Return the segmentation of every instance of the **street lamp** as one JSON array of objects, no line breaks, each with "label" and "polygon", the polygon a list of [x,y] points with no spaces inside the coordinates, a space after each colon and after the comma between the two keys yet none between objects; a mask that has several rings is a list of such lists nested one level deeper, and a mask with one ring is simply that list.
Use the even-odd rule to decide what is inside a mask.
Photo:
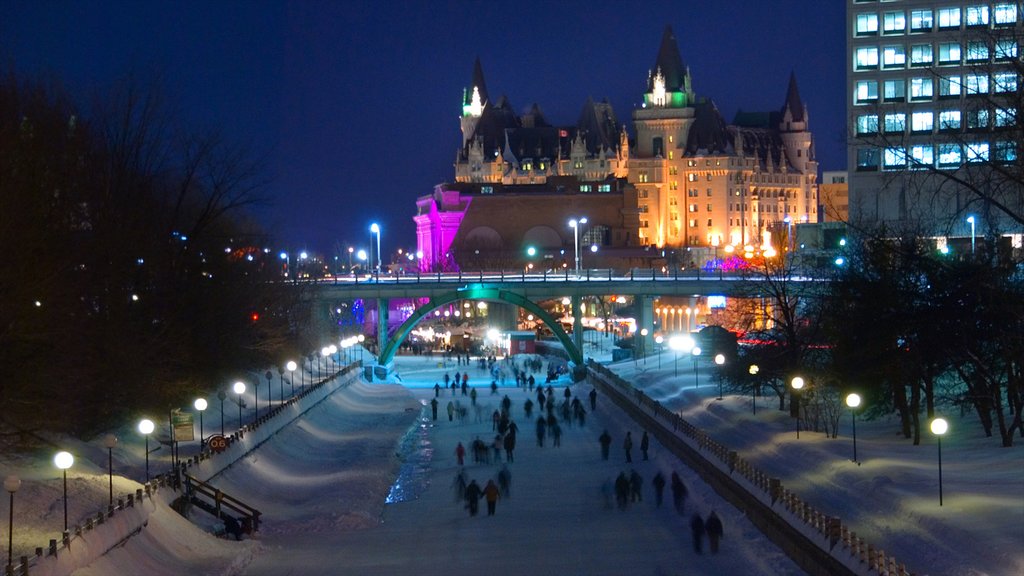
[{"label": "street lamp", "polygon": [[[715,364],[718,366],[724,365],[725,361],[725,356],[722,354],[717,354],[714,359]],[[721,374],[719,374],[719,391],[718,400],[723,400],[723,378]]]},{"label": "street lamp", "polygon": [[574,231],[574,247],[575,267],[576,275],[579,276],[581,267],[581,256],[579,248],[579,231],[583,224],[586,224],[588,221],[586,217],[582,217],[578,219],[574,218],[569,220],[568,224]]},{"label": "street lamp", "polygon": [[669,338],[669,347],[675,351],[676,353],[674,361],[674,376],[678,376],[678,366],[679,352],[692,350],[694,346],[694,342],[692,338],[688,336],[678,335],[674,335]]},{"label": "street lamp", "polygon": [[664,340],[663,336],[660,335],[655,338],[655,341],[658,346],[658,369],[661,370],[661,360],[663,344]]},{"label": "street lamp", "polygon": [[243,402],[241,396],[246,390],[246,386],[244,382],[240,381],[236,381],[233,386],[233,390],[237,396],[237,401],[239,414],[238,423],[240,429],[242,426],[242,412]]},{"label": "street lamp", "polygon": [[294,372],[298,367],[296,361],[288,361],[285,367],[289,372],[290,377],[289,382],[291,389],[291,394],[294,395]]},{"label": "street lamp", "polygon": [[152,420],[146,419],[142,419],[138,424],[138,431],[145,437],[145,460],[146,482],[149,483],[149,442],[148,444],[149,435],[155,430],[155,425]]},{"label": "street lamp", "polygon": [[108,473],[109,495],[109,505],[113,507],[112,473],[112,450],[116,445],[118,441],[117,437],[112,434],[107,434],[104,438],[104,445],[108,450]]},{"label": "street lamp", "polygon": [[940,507],[943,503],[942,466],[941,451],[941,437],[948,431],[948,423],[942,418],[936,418],[931,421],[930,427],[931,431],[937,438],[938,454],[939,489],[939,493]]},{"label": "street lamp", "polygon": [[694,381],[695,389],[698,388],[698,376],[699,372],[698,359],[702,352],[701,348],[697,346],[694,346],[691,351],[693,359],[694,369]]},{"label": "street lamp", "polygon": [[852,423],[853,451],[853,461],[859,465],[857,454],[856,431],[856,409],[861,405],[861,397],[855,393],[849,393],[845,400],[846,405],[851,409]]},{"label": "street lamp", "polygon": [[283,377],[285,369],[282,367],[278,367],[278,371],[280,380],[280,402],[283,403],[284,401],[284,390],[283,392],[284,377]]},{"label": "street lamp", "polygon": [[8,475],[4,481],[4,489],[10,494],[8,542],[8,552],[7,573],[11,573],[12,561],[13,527],[13,517],[14,495],[16,491],[20,488],[21,482],[20,478],[15,475]]},{"label": "street lamp", "polygon": [[222,437],[225,431],[224,422],[224,402],[227,396],[223,390],[219,390],[217,396],[220,401],[220,409],[221,431],[220,433]]},{"label": "street lamp", "polygon": [[203,412],[208,408],[208,402],[203,398],[197,398],[194,402],[195,409],[199,412],[200,428],[200,443],[201,452],[205,447],[205,440],[203,418]]},{"label": "street lamp", "polygon": [[73,465],[74,461],[73,455],[66,451],[61,451],[56,454],[54,458],[54,463],[56,467],[62,470],[63,474],[63,496],[64,518],[64,533],[68,531],[67,491],[67,469]]},{"label": "street lamp", "polygon": [[798,376],[792,379],[791,384],[794,391],[793,401],[796,406],[796,435],[798,440],[800,436],[800,405],[799,401],[800,397],[800,391],[804,386],[804,380]]},{"label": "street lamp", "polygon": [[753,364],[749,367],[748,372],[752,377],[751,387],[752,393],[752,413],[756,415],[756,403],[757,381],[756,376],[759,371],[759,365]]},{"label": "street lamp", "polygon": [[381,249],[381,230],[380,226],[376,223],[372,223],[370,227],[370,232],[376,234],[377,250],[377,276],[379,277],[381,273],[382,264]]},{"label": "street lamp", "polygon": [[975,251],[975,240],[976,220],[975,216],[971,215],[965,220],[970,224],[971,230],[971,252],[973,257]]}]

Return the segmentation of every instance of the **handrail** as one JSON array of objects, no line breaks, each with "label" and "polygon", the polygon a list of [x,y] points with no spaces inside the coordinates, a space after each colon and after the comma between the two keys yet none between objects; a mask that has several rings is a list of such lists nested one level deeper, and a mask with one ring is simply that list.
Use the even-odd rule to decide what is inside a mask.
[{"label": "handrail", "polygon": [[187,474],[183,474],[186,487],[186,495],[198,493],[208,497],[213,501],[219,518],[222,505],[234,511],[243,515],[250,520],[252,531],[258,531],[261,512],[215,487],[208,483]]}]

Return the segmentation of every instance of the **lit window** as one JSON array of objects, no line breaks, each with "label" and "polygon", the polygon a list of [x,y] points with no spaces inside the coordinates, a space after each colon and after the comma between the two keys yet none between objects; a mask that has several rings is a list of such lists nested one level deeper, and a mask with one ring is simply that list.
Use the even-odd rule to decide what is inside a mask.
[{"label": "lit window", "polygon": [[947,78],[939,78],[939,94],[940,98],[958,97],[961,93],[962,89],[962,82],[960,76],[951,76]]},{"label": "lit window", "polygon": [[580,186],[580,192],[591,192],[591,185],[588,184],[584,184]]},{"label": "lit window", "polygon": [[993,87],[993,91],[998,93],[1013,92],[1017,92],[1017,74],[1014,72],[995,73],[992,78]]},{"label": "lit window", "polygon": [[976,5],[966,7],[965,12],[965,22],[967,26],[987,26],[989,22],[989,8],[985,5]]},{"label": "lit window", "polygon": [[989,144],[986,142],[975,142],[966,144],[966,160],[973,163],[980,162],[986,162],[990,159],[989,152]]},{"label": "lit window", "polygon": [[1017,19],[1017,7],[1016,3],[998,3],[993,8],[994,23],[997,25],[1008,25],[1016,23]]},{"label": "lit window", "polygon": [[697,181],[697,174],[694,173],[690,173],[687,175],[688,181],[693,182]]},{"label": "lit window", "polygon": [[994,116],[994,127],[1010,127],[1016,125],[1016,110],[1011,108],[1006,109],[996,108]]},{"label": "lit window", "polygon": [[931,100],[933,96],[933,83],[931,78],[912,78],[910,82],[910,99],[916,101],[927,100]]},{"label": "lit window", "polygon": [[962,162],[962,152],[959,144],[953,143],[946,143],[938,145],[939,167],[959,167]]},{"label": "lit window", "polygon": [[911,46],[911,66],[926,66],[931,64],[933,60],[933,50],[931,44],[917,44]]},{"label": "lit window", "polygon": [[888,34],[896,34],[904,32],[906,25],[905,13],[902,10],[897,12],[887,12],[883,14],[883,33]]},{"label": "lit window", "polygon": [[1017,157],[1016,150],[1016,146],[1015,142],[1009,141],[996,141],[993,147],[994,160],[1002,162],[1011,162],[1016,161]]},{"label": "lit window", "polygon": [[1018,54],[1018,42],[1014,39],[1000,39],[996,41],[995,46],[994,55],[997,60],[1004,60],[1016,58]]},{"label": "lit window", "polygon": [[888,147],[884,149],[883,156],[883,168],[889,169],[892,168],[901,168],[906,166],[906,149],[902,147]]},{"label": "lit window", "polygon": [[893,46],[887,46],[883,48],[883,66],[886,68],[901,68],[905,66],[906,59],[905,48],[901,45],[897,45]]},{"label": "lit window", "polygon": [[932,145],[916,145],[911,147],[910,152],[911,166],[915,168],[924,168],[931,167],[934,163],[934,150]]},{"label": "lit window", "polygon": [[878,132],[878,115],[874,114],[869,115],[862,115],[857,117],[857,134],[873,134]]},{"label": "lit window", "polygon": [[896,101],[904,101],[906,96],[905,89],[905,80],[901,79],[884,80],[884,99],[889,102]]},{"label": "lit window", "polygon": [[856,21],[856,35],[860,36],[877,34],[878,30],[878,15],[874,13],[869,13],[867,14],[858,14]]},{"label": "lit window", "polygon": [[706,207],[708,212],[712,212],[712,204],[707,204]]},{"label": "lit window", "polygon": [[961,126],[961,110],[946,110],[939,113],[939,127],[940,131],[945,130],[959,130]]},{"label": "lit window", "polygon": [[959,28],[961,16],[960,8],[944,8],[937,11],[939,28]]},{"label": "lit window", "polygon": [[976,109],[966,111],[967,119],[967,128],[971,130],[981,130],[989,128],[989,113],[988,109]]},{"label": "lit window", "polygon": [[929,8],[924,10],[911,10],[911,32],[920,32],[931,31],[933,27],[933,19],[932,12]]},{"label": "lit window", "polygon": [[858,81],[856,84],[856,102],[858,103],[873,102],[878,100],[878,83],[874,80],[869,80],[865,81]]},{"label": "lit window", "polygon": [[951,42],[947,43],[939,43],[939,64],[959,64],[961,60],[961,48],[959,42]]},{"label": "lit window", "polygon": [[905,131],[906,125],[906,113],[889,113],[884,115],[884,130],[888,133],[901,133]]},{"label": "lit window", "polygon": [[969,74],[965,76],[966,95],[984,94],[989,92],[988,76],[983,74]]},{"label": "lit window", "polygon": [[967,61],[974,62],[985,61],[989,59],[989,48],[987,42],[983,41],[969,41],[967,44]]},{"label": "lit window", "polygon": [[856,69],[860,70],[878,68],[878,47],[862,47],[857,49],[856,54]]},{"label": "lit window", "polygon": [[911,118],[911,130],[914,132],[931,132],[933,129],[934,116],[933,112],[913,112]]}]

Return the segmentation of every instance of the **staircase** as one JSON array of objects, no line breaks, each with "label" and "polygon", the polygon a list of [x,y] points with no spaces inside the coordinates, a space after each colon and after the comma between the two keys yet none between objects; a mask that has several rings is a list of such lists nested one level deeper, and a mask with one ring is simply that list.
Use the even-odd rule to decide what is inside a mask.
[{"label": "staircase", "polygon": [[258,531],[261,512],[254,508],[214,487],[208,483],[191,476],[184,474],[184,495],[188,502],[199,508],[224,521],[226,531],[234,536],[239,537],[241,533],[250,534]]}]

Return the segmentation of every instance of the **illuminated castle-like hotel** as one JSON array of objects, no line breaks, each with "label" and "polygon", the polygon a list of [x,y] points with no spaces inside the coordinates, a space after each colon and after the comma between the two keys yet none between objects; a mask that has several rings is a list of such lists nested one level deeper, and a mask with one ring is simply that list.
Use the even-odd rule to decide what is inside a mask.
[{"label": "illuminated castle-like hotel", "polygon": [[[463,95],[461,125],[463,140],[455,161],[455,181],[436,186],[432,194],[418,198],[415,218],[422,270],[498,268],[509,269],[527,264],[527,248],[533,248],[549,267],[571,265],[576,242],[587,247],[587,267],[651,266],[661,263],[697,264],[719,250],[766,250],[792,224],[818,221],[817,165],[807,111],[800,97],[795,76],[791,76],[781,110],[759,113],[739,112],[729,125],[711,100],[697,97],[671,28],[666,28],[641,106],[632,113],[634,136],[616,118],[610,103],[587,100],[575,125],[552,126],[536,106],[518,116],[506,98],[493,99],[487,90],[480,62],[476,62],[471,86]],[[570,219],[586,217],[586,224],[575,230],[567,224]]]}]

